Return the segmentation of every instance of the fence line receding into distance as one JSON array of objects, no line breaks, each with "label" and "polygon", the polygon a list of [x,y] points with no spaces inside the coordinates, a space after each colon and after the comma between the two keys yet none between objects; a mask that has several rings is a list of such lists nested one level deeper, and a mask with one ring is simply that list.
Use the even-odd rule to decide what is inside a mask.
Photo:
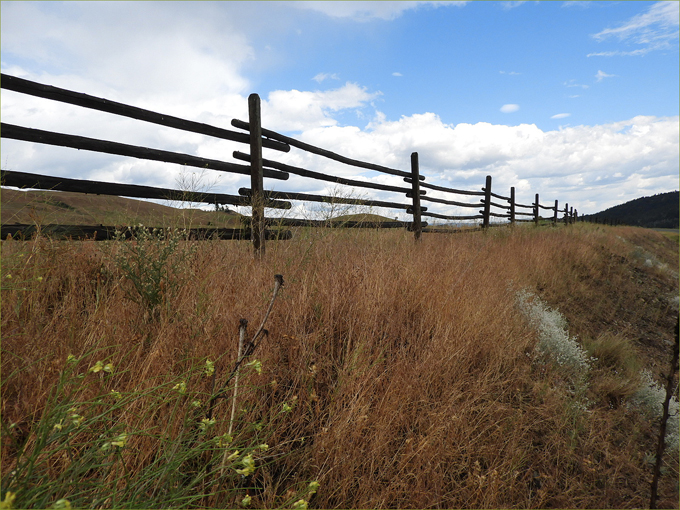
[{"label": "fence line receding into distance", "polygon": [[[492,192],[492,179],[489,175],[482,190],[459,190],[425,182],[427,178],[420,174],[418,152],[412,152],[410,169],[406,171],[349,158],[261,127],[260,96],[252,93],[248,99],[249,122],[233,119],[232,126],[245,132],[233,131],[175,117],[108,100],[7,75],[1,74],[0,85],[3,89],[70,104],[207,136],[246,144],[251,147],[248,153],[233,151],[233,158],[246,164],[240,164],[174,152],[73,135],[35,129],[4,123],[0,127],[0,137],[5,138],[183,165],[250,176],[250,188],[239,188],[238,195],[215,193],[197,193],[154,187],[53,177],[6,170],[2,172],[2,186],[122,196],[138,198],[175,200],[251,207],[250,228],[238,235],[231,229],[196,229],[195,235],[216,235],[222,238],[251,238],[256,255],[263,256],[267,238],[290,238],[290,232],[276,234],[265,229],[273,223],[281,227],[328,225],[333,226],[383,228],[406,228],[413,231],[416,239],[420,239],[423,232],[455,232],[460,230],[442,227],[429,227],[424,217],[457,222],[474,220],[481,222],[481,228],[490,228],[492,218],[505,219],[508,223],[542,221],[571,223],[577,220],[579,214],[566,204],[561,211],[557,200],[550,206],[540,205],[538,193],[532,204],[519,204],[515,198],[515,188],[511,186],[509,197]],[[266,218],[265,208],[291,209],[291,201],[345,204],[401,210],[412,216],[412,221],[364,222],[340,222],[285,218]],[[341,163],[366,170],[401,177],[406,185],[387,185],[326,174],[282,163],[263,157],[263,149],[289,153],[291,147]],[[396,194],[407,201],[387,201],[280,191],[267,191],[262,179],[287,180],[291,174],[324,182]],[[422,202],[471,209],[470,214],[456,215],[430,212]],[[31,229],[28,225],[3,225],[2,236],[24,230]],[[96,231],[110,234],[115,227],[80,227],[82,232]],[[454,200],[455,196],[480,197],[477,203]],[[446,198],[428,197],[428,189],[445,194]],[[552,211],[550,217],[540,217],[540,209]]]}]

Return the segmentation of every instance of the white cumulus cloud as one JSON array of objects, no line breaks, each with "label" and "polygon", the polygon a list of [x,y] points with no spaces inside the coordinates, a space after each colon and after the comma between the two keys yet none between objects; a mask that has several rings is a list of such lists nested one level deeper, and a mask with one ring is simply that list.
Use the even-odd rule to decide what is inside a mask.
[{"label": "white cumulus cloud", "polygon": [[506,113],[510,113],[518,111],[520,109],[519,105],[515,104],[504,104],[500,109],[501,112]]},{"label": "white cumulus cloud", "polygon": [[[299,9],[317,9],[331,16],[369,20],[393,19],[406,9],[418,8],[421,2],[323,2],[307,5],[272,2],[265,17],[258,2],[197,3],[93,2],[38,3],[8,2],[2,6],[3,72],[45,83],[229,129],[232,117],[247,120],[247,94],[253,90],[245,69],[276,59],[277,48],[257,50],[258,31],[295,31]],[[263,126],[347,156],[408,171],[411,152],[419,151],[422,174],[432,183],[460,189],[480,190],[486,175],[493,176],[493,190],[502,194],[515,185],[520,202],[527,203],[538,192],[546,204],[555,199],[577,206],[581,213],[595,212],[633,198],[678,189],[678,117],[639,116],[603,125],[562,127],[547,132],[530,123],[512,126],[485,122],[446,124],[432,111],[390,119],[375,108],[381,92],[352,81],[325,91],[307,90],[312,72],[294,89],[262,91]],[[245,145],[147,124],[2,90],[2,122],[232,161],[232,150],[248,151]],[[172,187],[183,167],[172,165],[2,139],[2,166],[13,170],[68,177]],[[328,173],[404,186],[403,179],[330,162],[295,149],[286,155],[267,150],[265,157]],[[603,36],[636,44],[643,25],[673,33],[673,21],[646,23],[647,18],[629,24],[632,28]],[[267,188],[294,191],[322,191],[327,184],[291,176],[290,181],[267,181]],[[208,181],[220,180],[215,192],[235,194],[240,186],[248,186],[248,177],[211,171]],[[332,73],[318,73],[313,79],[319,83],[340,78]],[[347,113],[356,114],[357,125],[340,124]],[[445,207],[428,202],[431,211],[452,214]],[[670,9],[665,4],[650,4],[649,13]],[[519,110],[519,104],[505,104],[500,110],[509,113]],[[589,88],[572,79],[564,87]],[[395,197],[372,193],[376,198],[391,200]]]},{"label": "white cumulus cloud", "polygon": [[332,113],[342,110],[363,108],[373,100],[380,96],[380,92],[368,92],[366,88],[354,83],[348,82],[343,86],[334,90],[322,91],[279,90],[269,93],[267,101],[263,101],[263,124],[270,129],[280,131],[301,131],[318,127],[326,127],[336,125],[337,121],[332,117]]},{"label": "white cumulus cloud", "polygon": [[[486,175],[492,175],[495,192],[507,195],[510,186],[516,186],[519,200],[526,202],[539,192],[544,204],[558,199],[563,205],[566,201],[583,213],[594,212],[645,195],[678,189],[679,117],[663,118],[644,116],[604,125],[567,127],[545,132],[532,123],[515,126],[498,125],[482,122],[474,124],[445,124],[433,113],[404,116],[396,121],[389,121],[379,114],[368,129],[335,126],[321,127],[300,133],[303,140],[350,157],[408,171],[410,154],[415,151],[419,153],[421,172],[429,182],[459,189],[480,190]],[[329,164],[310,158],[297,160],[323,171]],[[427,203],[431,211],[452,215],[451,210],[433,203]],[[369,179],[395,179],[393,184],[399,184],[399,179],[365,172]],[[339,165],[337,171],[351,176],[352,168]],[[297,157],[288,153],[284,158]]]}]

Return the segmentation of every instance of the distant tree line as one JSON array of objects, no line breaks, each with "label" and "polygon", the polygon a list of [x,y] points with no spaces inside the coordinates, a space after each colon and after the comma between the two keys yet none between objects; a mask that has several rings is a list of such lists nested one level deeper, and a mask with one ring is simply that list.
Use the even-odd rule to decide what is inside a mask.
[{"label": "distant tree line", "polygon": [[591,215],[584,215],[580,218],[584,221],[621,224],[649,228],[679,228],[680,218],[680,191],[674,191],[636,199]]}]

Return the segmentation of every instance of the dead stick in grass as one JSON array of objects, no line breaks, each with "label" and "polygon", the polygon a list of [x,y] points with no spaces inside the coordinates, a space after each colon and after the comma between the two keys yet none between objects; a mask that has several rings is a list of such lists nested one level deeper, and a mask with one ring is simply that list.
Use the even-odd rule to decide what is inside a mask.
[{"label": "dead stick in grass", "polygon": [[[228,430],[228,434],[231,435],[233,428],[233,422],[234,422],[236,406],[238,390],[239,374],[239,370],[237,370],[234,379],[234,392],[232,402],[232,406],[229,429]],[[241,358],[243,350],[248,321],[245,319],[241,319],[239,329],[239,341],[238,354],[237,359]]]},{"label": "dead stick in grass", "polygon": [[678,368],[680,340],[680,316],[675,328],[675,341],[672,362],[667,378],[666,385],[666,394],[663,406],[663,414],[661,419],[655,466],[651,488],[650,509],[655,509],[658,496],[658,483],[662,461],[662,457],[665,447],[665,437],[669,412],[669,402],[673,393],[675,374]]},{"label": "dead stick in grass", "polygon": [[211,419],[213,414],[214,406],[217,400],[221,398],[226,398],[227,385],[236,374],[244,360],[254,352],[259,345],[260,336],[263,334],[267,336],[268,332],[264,327],[270,313],[279,290],[284,284],[282,275],[275,275],[275,283],[272,297],[268,308],[263,319],[262,323],[250,342],[246,346],[243,353],[236,363],[232,371],[220,390],[211,397],[209,404],[209,408],[207,418]]},{"label": "dead stick in grass", "polygon": [[[275,283],[272,297],[267,310],[260,326],[255,334],[244,350],[243,347],[247,324],[247,320],[243,319],[240,320],[239,335],[239,347],[237,361],[231,373],[220,390],[210,398],[208,414],[207,418],[212,419],[214,406],[218,398],[226,398],[227,385],[232,378],[235,378],[234,393],[230,423],[228,434],[230,435],[232,431],[235,412],[238,382],[239,369],[244,360],[254,352],[259,344],[258,340],[263,333],[266,337],[268,333],[264,326],[270,314],[279,290],[284,284],[282,275],[275,275]],[[226,461],[229,451],[225,450],[220,468],[220,474],[223,478]],[[213,387],[215,380],[213,377]]]}]

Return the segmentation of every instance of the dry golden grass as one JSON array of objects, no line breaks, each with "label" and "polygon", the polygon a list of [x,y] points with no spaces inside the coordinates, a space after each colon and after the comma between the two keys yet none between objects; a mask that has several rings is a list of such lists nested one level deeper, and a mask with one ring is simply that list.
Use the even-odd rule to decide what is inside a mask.
[{"label": "dry golden grass", "polygon": [[[267,324],[269,333],[254,356],[263,362],[263,374],[246,376],[239,424],[267,424],[268,455],[250,482],[253,506],[274,507],[284,504],[291,488],[317,479],[321,486],[309,505],[322,508],[566,508],[642,507],[648,505],[651,468],[644,456],[655,450],[655,426],[623,404],[638,383],[633,358],[657,375],[666,371],[670,358],[668,344],[676,315],[678,247],[659,234],[640,229],[577,225],[569,227],[500,229],[464,235],[426,234],[418,245],[407,232],[301,230],[293,241],[268,244],[266,258],[256,261],[247,242],[202,242],[180,268],[181,285],[167,295],[156,318],[125,296],[131,286],[115,263],[116,243],[31,241],[2,243],[2,422],[14,424],[15,440],[28,441],[69,353],[79,357],[97,347],[103,348],[90,362],[109,356],[116,368],[115,390],[137,392],[163,378],[184,373],[197,360],[212,359],[222,380],[235,362],[239,319],[249,319],[252,331],[259,323],[271,295],[274,274],[283,274],[286,283]],[[526,287],[567,317],[570,333],[599,358],[590,376],[587,411],[579,407],[557,367],[534,360],[535,333],[518,310],[515,292]],[[661,505],[678,508],[678,454],[668,456],[661,488]],[[126,462],[132,476],[140,476],[155,454],[153,440],[136,437]],[[156,430],[168,423],[172,410],[160,407],[135,426]],[[230,406],[223,401],[217,407],[215,434],[227,432]],[[12,443],[3,437],[2,477],[14,468]],[[144,398],[118,418],[124,424],[143,414]],[[284,418],[277,414],[284,403],[295,406]],[[654,253],[653,266],[635,253]],[[205,498],[206,506],[236,504]],[[234,435],[257,434],[244,428]],[[209,392],[208,380],[196,383]]]},{"label": "dry golden grass", "polygon": [[136,225],[140,223],[152,226],[176,226],[187,227],[211,226],[239,228],[240,224],[240,216],[234,213],[215,212],[189,208],[179,208],[168,205],[162,205],[146,201],[115,196],[96,195],[72,192],[65,192],[30,190],[30,191],[2,188],[0,192],[2,207],[0,212],[2,225],[18,223],[43,226],[49,224],[76,225]]}]

